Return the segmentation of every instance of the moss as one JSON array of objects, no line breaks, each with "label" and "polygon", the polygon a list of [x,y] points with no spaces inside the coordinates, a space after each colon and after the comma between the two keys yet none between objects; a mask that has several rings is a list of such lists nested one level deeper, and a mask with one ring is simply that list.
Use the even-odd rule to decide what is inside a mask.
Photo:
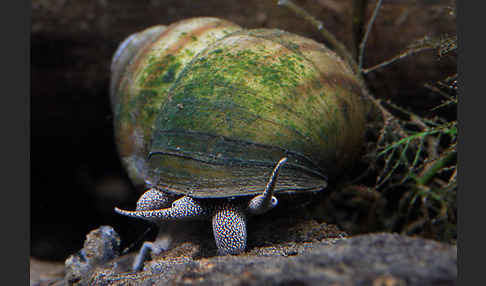
[{"label": "moss", "polygon": [[[168,83],[166,93],[171,98],[162,97],[155,125],[156,130],[187,130],[266,144],[300,152],[307,152],[324,159],[336,157],[334,150],[340,138],[347,137],[348,130],[343,130],[343,119],[338,106],[333,106],[336,89],[329,85],[312,63],[300,54],[296,53],[282,45],[263,39],[245,48],[240,44],[222,44],[199,53],[184,69],[174,65],[174,73],[170,75],[170,65],[177,64],[171,58],[167,59],[167,68],[164,72]],[[147,111],[147,117],[152,116],[152,112]],[[169,139],[153,138],[159,141]],[[156,89],[161,93],[161,85]]]},{"label": "moss", "polygon": [[300,46],[299,45],[292,42],[287,42],[288,46],[288,48],[294,51],[295,52],[299,51]]},{"label": "moss", "polygon": [[139,85],[146,88],[151,88],[156,87],[173,82],[175,78],[176,72],[180,69],[181,65],[176,59],[176,57],[170,54],[159,59],[153,56],[150,56],[147,61],[147,65],[142,74],[139,80]]},{"label": "moss", "polygon": [[185,55],[189,58],[192,58],[194,56],[194,52],[189,49],[184,49],[184,51]]},{"label": "moss", "polygon": [[219,54],[223,52],[223,49],[219,48],[221,49],[217,49],[210,52],[210,54]]},{"label": "moss", "polygon": [[[277,58],[272,57],[266,53],[249,49],[234,51],[229,48],[217,48],[194,60],[181,76],[171,91],[171,103],[165,105],[157,125],[164,129],[179,128],[191,130],[202,130],[216,134],[251,137],[258,136],[257,128],[263,117],[287,129],[287,133],[297,133],[304,136],[301,126],[291,118],[286,118],[277,112],[283,108],[285,111],[284,103],[296,95],[294,90],[302,82],[306,72],[302,67],[303,58],[292,54],[284,54]],[[185,106],[182,110],[176,107],[179,103]],[[280,106],[277,110],[272,106]]]},{"label": "moss", "polygon": [[161,82],[164,83],[169,83],[175,80],[175,75],[180,66],[180,63],[175,63],[169,66],[168,66],[167,70],[160,79]]},{"label": "moss", "polygon": [[152,104],[153,103],[153,99],[157,98],[157,94],[155,91],[151,90],[141,90],[138,99],[138,104],[144,106],[139,106],[139,109],[143,115],[143,119],[147,119],[152,117],[157,114],[158,110],[157,107]]}]

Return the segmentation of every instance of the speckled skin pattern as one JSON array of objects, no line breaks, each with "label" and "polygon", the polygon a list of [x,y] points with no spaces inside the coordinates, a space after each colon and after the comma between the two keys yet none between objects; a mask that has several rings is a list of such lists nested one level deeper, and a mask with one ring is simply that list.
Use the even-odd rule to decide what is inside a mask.
[{"label": "speckled skin pattern", "polygon": [[247,237],[246,232],[246,219],[241,209],[229,206],[216,211],[212,218],[213,232],[218,250],[219,255],[231,254],[237,254],[246,248],[246,241]]},{"label": "speckled skin pattern", "polygon": [[169,194],[163,193],[155,188],[153,187],[148,190],[141,196],[137,202],[136,209],[138,211],[159,209],[168,208],[177,197]]},{"label": "speckled skin pattern", "polygon": [[165,220],[206,219],[212,219],[213,232],[219,255],[234,254],[238,254],[244,251],[246,247],[247,234],[246,227],[246,216],[262,214],[278,205],[278,200],[272,195],[280,169],[287,160],[287,158],[282,158],[276,165],[267,185],[263,193],[254,197],[248,201],[237,200],[237,202],[233,202],[223,199],[197,199],[186,196],[179,198],[172,196],[154,188],[147,190],[141,197],[137,203],[137,207],[135,211],[128,211],[115,208],[116,212],[123,215],[154,221]]}]

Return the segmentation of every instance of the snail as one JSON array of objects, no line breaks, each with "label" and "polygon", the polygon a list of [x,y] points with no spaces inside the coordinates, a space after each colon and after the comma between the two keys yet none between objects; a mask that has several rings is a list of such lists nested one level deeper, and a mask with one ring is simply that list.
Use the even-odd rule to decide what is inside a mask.
[{"label": "snail", "polygon": [[334,177],[352,164],[358,157],[364,141],[367,105],[359,82],[349,66],[332,51],[322,44],[310,39],[277,29],[244,29],[233,23],[219,18],[202,17],[183,20],[167,26],[155,26],[134,34],[121,43],[112,59],[110,96],[113,109],[115,133],[119,154],[133,183],[148,183],[151,187],[140,197],[134,211],[115,209],[118,214],[155,221],[162,220],[206,219],[212,221],[213,233],[219,254],[239,254],[246,249],[246,216],[260,215],[277,206],[279,195],[318,192],[327,187],[329,177]]}]

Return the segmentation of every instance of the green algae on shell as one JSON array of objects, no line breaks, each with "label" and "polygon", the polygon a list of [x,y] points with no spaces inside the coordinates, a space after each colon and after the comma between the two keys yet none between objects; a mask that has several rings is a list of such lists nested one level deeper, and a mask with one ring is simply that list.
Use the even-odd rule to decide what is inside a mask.
[{"label": "green algae on shell", "polygon": [[122,67],[122,74],[112,78],[112,98],[118,147],[132,179],[148,180],[171,192],[197,197],[225,197],[255,194],[263,190],[274,165],[281,157],[286,156],[290,159],[281,172],[276,192],[318,191],[326,187],[326,175],[335,175],[351,164],[358,155],[364,138],[366,106],[359,83],[349,67],[325,46],[310,39],[282,31],[266,29],[245,30],[232,23],[214,18],[192,18],[171,25],[140,47],[132,60]]}]

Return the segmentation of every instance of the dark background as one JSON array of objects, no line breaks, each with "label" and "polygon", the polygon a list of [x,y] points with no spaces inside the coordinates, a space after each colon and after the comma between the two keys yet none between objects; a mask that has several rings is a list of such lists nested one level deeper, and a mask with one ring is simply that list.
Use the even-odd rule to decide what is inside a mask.
[{"label": "dark background", "polygon": [[[155,24],[168,24],[177,20],[195,16],[213,16],[225,18],[247,28],[266,27],[278,28],[323,41],[318,32],[310,25],[283,7],[277,6],[275,0],[222,1],[210,0],[203,1],[183,0],[165,1],[105,0],[81,1],[48,0],[32,2],[31,53],[31,242],[31,255],[38,258],[62,260],[81,248],[86,234],[100,225],[112,225],[126,241],[131,242],[144,232],[146,225],[113,214],[114,205],[132,208],[138,196],[126,177],[118,159],[113,134],[112,117],[109,104],[109,68],[111,57],[120,41],[132,33]],[[454,17],[447,14],[451,1],[439,1],[385,1],[371,34],[366,52],[365,67],[371,66],[396,55],[415,40],[428,36],[454,34],[456,29]],[[377,97],[389,99],[421,113],[427,113],[430,107],[440,101],[437,95],[424,88],[424,84],[443,79],[455,71],[456,60],[447,57],[439,59],[436,51],[429,51],[391,65],[368,75],[367,80],[370,88]],[[353,44],[351,0],[308,0],[295,2],[323,21],[328,29],[350,48]],[[370,1],[367,16],[376,2]]]}]

